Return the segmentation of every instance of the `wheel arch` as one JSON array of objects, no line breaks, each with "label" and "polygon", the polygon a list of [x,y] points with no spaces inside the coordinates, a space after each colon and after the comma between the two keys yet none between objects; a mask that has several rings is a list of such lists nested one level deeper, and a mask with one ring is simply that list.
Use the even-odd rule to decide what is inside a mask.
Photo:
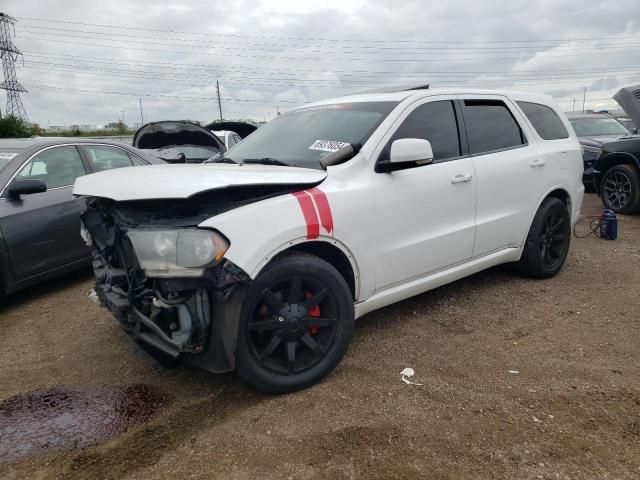
[{"label": "wheel arch", "polygon": [[354,257],[349,250],[335,239],[319,240],[308,241],[290,242],[273,251],[265,260],[259,270],[256,276],[260,274],[264,269],[268,265],[276,259],[292,252],[300,252],[313,255],[324,260],[335,268],[345,280],[355,301],[358,297],[359,293],[359,278],[358,269]]},{"label": "wheel arch", "polygon": [[573,222],[573,201],[568,189],[562,186],[557,185],[548,189],[542,196],[538,202],[529,219],[527,231],[526,231],[521,243],[521,248],[524,247],[528,234],[536,214],[545,200],[549,198],[556,198],[562,201],[566,206],[569,212],[570,217]]},{"label": "wheel arch", "polygon": [[608,170],[614,166],[625,164],[632,165],[640,170],[640,161],[636,155],[626,152],[614,152],[606,154],[602,157],[598,159],[594,167],[594,185],[599,196],[601,178],[606,172]]}]

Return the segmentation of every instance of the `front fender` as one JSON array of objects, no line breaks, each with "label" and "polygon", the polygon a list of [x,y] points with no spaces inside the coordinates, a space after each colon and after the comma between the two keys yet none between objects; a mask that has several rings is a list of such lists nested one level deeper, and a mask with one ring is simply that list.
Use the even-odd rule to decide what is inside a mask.
[{"label": "front fender", "polygon": [[308,241],[329,241],[348,254],[346,248],[334,238],[334,229],[328,230],[317,215],[314,204],[306,200],[306,209],[313,209],[318,221],[315,226],[309,227],[309,219],[305,217],[303,206],[294,192],[254,203],[220,214],[201,223],[199,227],[216,229],[229,239],[230,245],[225,257],[243,270],[253,279],[257,276],[261,269],[278,253],[294,245]]}]

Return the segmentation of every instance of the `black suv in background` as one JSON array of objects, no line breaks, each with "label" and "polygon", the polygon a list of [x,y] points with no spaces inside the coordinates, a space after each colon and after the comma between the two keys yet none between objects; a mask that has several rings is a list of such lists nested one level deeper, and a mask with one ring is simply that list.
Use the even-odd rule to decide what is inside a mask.
[{"label": "black suv in background", "polygon": [[568,117],[580,141],[583,151],[584,168],[583,181],[588,191],[597,192],[601,197],[605,207],[624,214],[640,212],[640,136],[635,134],[619,121],[608,114],[582,114]]}]

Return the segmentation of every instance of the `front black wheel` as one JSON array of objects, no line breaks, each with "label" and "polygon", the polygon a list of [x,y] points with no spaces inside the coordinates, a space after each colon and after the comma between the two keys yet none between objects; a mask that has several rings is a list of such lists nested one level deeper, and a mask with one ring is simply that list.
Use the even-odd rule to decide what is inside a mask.
[{"label": "front black wheel", "polygon": [[613,210],[617,213],[628,214],[640,211],[640,181],[638,172],[632,165],[621,164],[613,167],[606,171],[600,184],[600,196],[605,207]]},{"label": "front black wheel", "polygon": [[289,392],[310,386],[318,382],[335,368],[346,352],[353,331],[354,317],[353,298],[350,290],[344,279],[335,268],[325,261],[312,255],[293,253],[275,260],[257,277],[245,295],[241,314],[236,357],[236,367],[239,374],[244,380],[260,390],[279,393]]},{"label": "front black wheel", "polygon": [[518,267],[523,274],[537,278],[548,278],[557,274],[561,269],[566,259],[569,250],[571,231],[571,223],[569,213],[565,204],[557,198],[550,197],[544,200],[537,212],[530,228]]}]

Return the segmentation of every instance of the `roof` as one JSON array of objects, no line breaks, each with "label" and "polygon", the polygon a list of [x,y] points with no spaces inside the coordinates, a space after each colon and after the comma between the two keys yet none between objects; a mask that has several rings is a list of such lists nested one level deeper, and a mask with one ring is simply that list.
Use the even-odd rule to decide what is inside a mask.
[{"label": "roof", "polygon": [[87,137],[47,137],[35,136],[37,137],[25,138],[18,138],[0,139],[0,148],[13,148],[22,150],[37,145],[46,144],[53,145],[73,143],[95,143],[108,144],[123,145],[123,142],[115,140],[110,140],[101,138],[99,139]]},{"label": "roof", "polygon": [[523,101],[530,101],[545,104],[555,104],[551,96],[535,93],[517,91],[501,90],[489,90],[477,88],[426,88],[408,87],[394,87],[364,92],[356,93],[344,96],[331,98],[311,103],[306,105],[302,108],[340,103],[371,102],[390,101],[400,102],[408,98],[412,97],[416,99],[439,95],[497,95],[506,96],[514,100]]}]

